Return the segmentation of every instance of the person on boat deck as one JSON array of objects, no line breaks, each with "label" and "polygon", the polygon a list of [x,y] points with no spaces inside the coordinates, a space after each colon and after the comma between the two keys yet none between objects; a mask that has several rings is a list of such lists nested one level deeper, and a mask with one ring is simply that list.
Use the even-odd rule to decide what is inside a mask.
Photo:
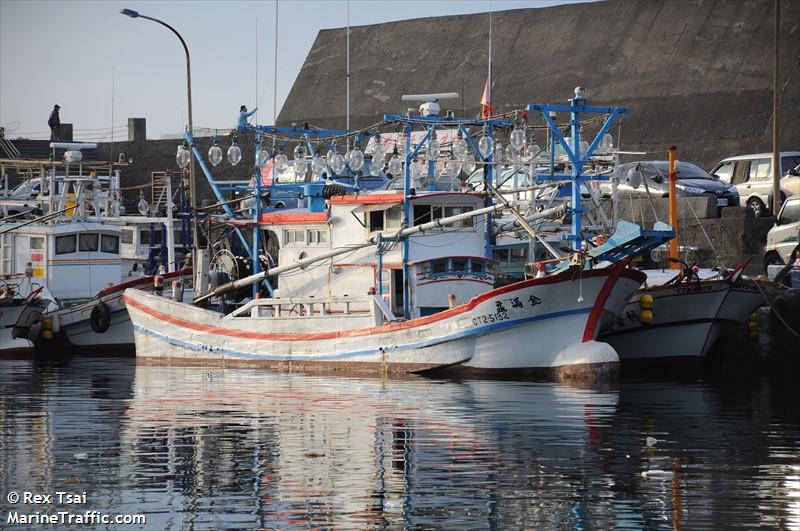
[{"label": "person on boat deck", "polygon": [[51,141],[60,141],[60,121],[59,112],[60,106],[56,104],[53,109],[48,120],[48,124],[50,128],[51,132]]},{"label": "person on boat deck", "polygon": [[246,126],[248,122],[248,118],[256,112],[258,108],[257,107],[252,110],[248,112],[247,107],[243,104],[240,108],[239,116],[237,126],[237,130],[243,131]]}]

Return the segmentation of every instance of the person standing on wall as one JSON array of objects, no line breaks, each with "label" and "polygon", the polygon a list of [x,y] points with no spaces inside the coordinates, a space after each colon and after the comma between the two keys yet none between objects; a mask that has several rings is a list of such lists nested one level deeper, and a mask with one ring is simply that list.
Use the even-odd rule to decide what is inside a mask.
[{"label": "person standing on wall", "polygon": [[50,141],[60,141],[60,119],[59,114],[60,106],[56,104],[53,109],[48,120],[48,124],[51,130],[51,134]]}]

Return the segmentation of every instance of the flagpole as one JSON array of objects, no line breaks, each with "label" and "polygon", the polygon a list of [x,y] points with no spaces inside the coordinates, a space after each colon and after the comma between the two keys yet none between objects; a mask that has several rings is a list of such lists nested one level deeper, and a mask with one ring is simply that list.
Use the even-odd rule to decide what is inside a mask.
[{"label": "flagpole", "polygon": [[490,112],[490,114],[493,106],[492,95],[492,8],[490,2],[489,21],[489,32],[488,55],[488,74],[487,76],[488,80],[487,82],[489,87],[488,92],[488,101]]}]

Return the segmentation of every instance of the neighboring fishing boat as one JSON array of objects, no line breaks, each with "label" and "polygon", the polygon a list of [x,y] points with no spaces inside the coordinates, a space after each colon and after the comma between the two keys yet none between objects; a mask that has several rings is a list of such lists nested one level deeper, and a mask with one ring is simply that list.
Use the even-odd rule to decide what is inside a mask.
[{"label": "neighboring fishing boat", "polygon": [[[19,323],[9,325],[37,344],[37,352],[63,354],[74,349],[86,353],[95,348],[106,354],[122,351],[133,352],[132,328],[124,308],[119,303],[122,290],[132,285],[153,290],[153,276],[144,275],[142,268],[132,271],[132,261],[126,263],[121,244],[122,226],[142,224],[172,230],[171,213],[165,218],[120,215],[119,172],[112,163],[82,162],[80,148],[93,146],[79,143],[53,143],[50,147],[67,149],[64,161],[0,160],[3,171],[12,169],[28,179],[13,193],[0,198],[0,206],[8,215],[0,225],[0,275],[26,276],[46,294],[26,303],[28,311]],[[168,274],[169,281],[180,279],[185,271]],[[171,267],[176,263],[172,250],[169,254]],[[10,309],[2,320],[11,319]]]},{"label": "neighboring fishing boat", "polygon": [[34,351],[34,340],[38,337],[42,316],[50,302],[44,286],[33,283],[31,270],[28,275],[18,275],[0,276],[0,357],[9,356],[29,355]]}]

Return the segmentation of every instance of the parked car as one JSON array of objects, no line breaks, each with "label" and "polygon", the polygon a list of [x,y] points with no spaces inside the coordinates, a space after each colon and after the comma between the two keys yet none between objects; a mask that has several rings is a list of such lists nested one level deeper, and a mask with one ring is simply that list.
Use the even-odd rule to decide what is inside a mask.
[{"label": "parked car", "polygon": [[765,272],[769,265],[786,264],[792,251],[800,242],[800,196],[787,199],[780,211],[774,227],[768,232],[765,250],[764,264]]},{"label": "parked car", "polygon": [[[669,163],[665,161],[641,161],[620,165],[612,175],[618,178],[618,195],[622,197],[635,196],[645,196],[648,192],[652,195],[658,197],[669,197]],[[677,182],[676,187],[678,195],[682,197],[714,197],[718,207],[739,205],[739,196],[735,187],[716,178],[701,168],[691,163],[678,161],[676,170],[677,174]],[[600,186],[601,191],[604,196],[610,195],[612,184],[608,181],[604,181]]]},{"label": "parked car", "polygon": [[[760,153],[727,158],[716,164],[710,172],[721,180],[735,185],[740,195],[741,206],[745,206],[751,209],[756,217],[766,216],[771,212],[773,183],[772,160],[772,153]],[[794,151],[781,153],[781,183],[781,204],[789,196],[800,196],[800,175],[791,175],[790,170],[800,164],[800,152]]]}]

